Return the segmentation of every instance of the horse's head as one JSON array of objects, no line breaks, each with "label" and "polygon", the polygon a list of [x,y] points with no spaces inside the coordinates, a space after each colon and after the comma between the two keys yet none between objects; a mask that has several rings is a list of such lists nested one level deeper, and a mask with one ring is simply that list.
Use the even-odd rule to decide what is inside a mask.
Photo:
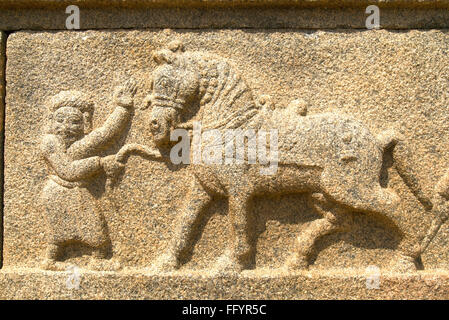
[{"label": "horse's head", "polygon": [[202,122],[203,127],[215,128],[238,127],[247,119],[250,114],[254,114],[255,107],[251,91],[238,73],[228,60],[213,54],[199,51],[195,52],[185,52],[182,45],[178,40],[169,44],[168,49],[163,49],[154,53],[153,57],[158,66],[153,73],[152,82],[152,94],[147,98],[146,105],[152,105],[151,122],[151,129],[155,143],[160,146],[170,142],[170,131],[176,128],[189,127],[188,123],[194,119]]},{"label": "horse's head", "polygon": [[154,140],[157,145],[162,145],[169,142],[170,135],[170,131],[178,126],[182,120],[182,116],[187,107],[192,104],[198,94],[199,80],[199,76],[182,52],[184,47],[178,42],[174,42],[170,44],[168,49],[163,49],[154,53],[153,58],[159,66],[153,71],[152,84],[152,92],[148,99],[148,105],[152,106],[151,121],[151,130]]}]

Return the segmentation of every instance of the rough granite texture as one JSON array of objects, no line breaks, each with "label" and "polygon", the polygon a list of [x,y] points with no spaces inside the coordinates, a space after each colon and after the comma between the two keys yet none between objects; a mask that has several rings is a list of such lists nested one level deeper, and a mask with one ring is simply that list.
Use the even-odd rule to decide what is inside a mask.
[{"label": "rough granite texture", "polygon": [[[232,60],[253,91],[254,96],[269,95],[278,109],[287,106],[293,99],[307,100],[309,115],[327,112],[350,114],[375,134],[391,128],[403,134],[411,151],[406,160],[415,171],[424,193],[432,195],[434,186],[444,174],[449,160],[447,127],[448,35],[445,31],[415,31],[401,32],[379,31],[346,31],[292,32],[271,30],[235,31],[119,31],[57,32],[18,32],[10,35],[8,42],[5,165],[4,266],[38,268],[46,247],[45,235],[49,228],[36,202],[44,187],[47,176],[39,145],[43,135],[48,99],[63,90],[78,90],[84,92],[95,105],[93,129],[99,127],[114,108],[113,91],[123,78],[131,76],[137,81],[136,108],[129,129],[103,154],[112,153],[126,143],[153,144],[150,129],[151,111],[137,109],[150,90],[150,75],[156,66],[151,54],[174,39],[182,40],[189,51],[206,51]],[[123,267],[146,268],[163,251],[173,234],[175,219],[191,180],[188,168],[176,168],[133,155],[127,162],[126,171],[114,189],[106,191],[99,190],[95,206],[103,212],[112,246],[112,255],[121,261]],[[380,219],[363,214],[351,213],[355,222],[352,231],[323,237],[311,257],[311,269],[378,266],[387,268],[398,243],[398,234]],[[255,202],[257,244],[254,268],[281,267],[293,248],[295,236],[316,218],[302,195],[281,194],[262,198]],[[211,205],[190,257],[182,267],[188,269],[209,268],[231,240],[225,202],[219,200]],[[433,218],[414,197],[393,168],[388,183],[405,202],[404,217],[410,229],[423,238]],[[447,240],[449,230],[445,224],[422,257],[425,269],[448,268]],[[89,255],[78,257],[83,248],[70,248],[66,262],[87,266]]]},{"label": "rough granite texture", "polygon": [[[3,245],[0,249],[0,299],[263,299],[448,299],[449,238],[449,133],[448,93],[449,61],[448,1],[373,1],[381,7],[381,26],[390,30],[359,30],[346,28],[364,28],[366,1],[246,1],[74,1],[82,10],[81,31],[45,30],[65,28],[64,1],[0,1],[0,30],[15,31],[0,39],[0,79],[0,105],[4,98],[6,82],[4,169]],[[221,133],[228,129],[278,130],[279,166],[273,175],[261,175],[268,167],[259,161],[255,165],[174,164],[167,158],[174,143],[168,139],[173,128],[195,129],[194,120]],[[225,144],[203,138],[203,147],[223,151]],[[373,272],[379,288],[371,288]]]}]

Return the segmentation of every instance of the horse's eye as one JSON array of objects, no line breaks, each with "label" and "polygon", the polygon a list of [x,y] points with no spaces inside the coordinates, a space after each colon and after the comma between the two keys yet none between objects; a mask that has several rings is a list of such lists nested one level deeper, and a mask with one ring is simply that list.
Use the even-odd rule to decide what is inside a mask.
[{"label": "horse's eye", "polygon": [[162,78],[159,82],[159,85],[164,88],[168,87],[169,86],[169,82],[168,79],[163,78],[163,80]]}]

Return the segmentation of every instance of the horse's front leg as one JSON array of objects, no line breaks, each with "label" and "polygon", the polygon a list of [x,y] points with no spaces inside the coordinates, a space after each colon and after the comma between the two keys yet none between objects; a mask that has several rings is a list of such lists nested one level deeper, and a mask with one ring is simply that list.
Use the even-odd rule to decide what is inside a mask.
[{"label": "horse's front leg", "polygon": [[239,272],[246,268],[248,268],[251,263],[251,259],[253,255],[253,248],[251,238],[253,235],[253,230],[250,228],[254,225],[249,220],[251,217],[250,209],[251,201],[251,194],[248,192],[243,190],[239,190],[229,196],[229,216],[231,224],[232,235],[231,244],[222,256],[217,261],[213,270],[218,273],[223,272]]},{"label": "horse's front leg", "polygon": [[186,197],[184,204],[177,217],[173,236],[170,240],[166,251],[156,259],[156,260],[152,265],[151,270],[155,272],[162,272],[172,271],[180,267],[180,256],[185,250],[190,249],[186,247],[191,244],[192,235],[196,225],[205,209],[211,200],[211,196],[206,192],[197,179],[194,179],[191,188]]}]

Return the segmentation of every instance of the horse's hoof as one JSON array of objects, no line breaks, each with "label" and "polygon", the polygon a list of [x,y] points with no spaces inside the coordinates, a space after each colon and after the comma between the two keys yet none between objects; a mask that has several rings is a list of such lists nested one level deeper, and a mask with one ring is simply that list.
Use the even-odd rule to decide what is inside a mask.
[{"label": "horse's hoof", "polygon": [[44,259],[41,264],[41,268],[44,270],[55,271],[65,271],[67,266],[65,263],[59,262],[55,260],[46,258],[48,259]]},{"label": "horse's hoof", "polygon": [[44,259],[41,263],[41,268],[45,270],[57,271],[56,270],[56,261],[51,259]]},{"label": "horse's hoof", "polygon": [[178,268],[178,264],[177,259],[174,255],[165,253],[167,254],[160,255],[149,268],[149,272],[151,273],[155,273],[168,272],[174,271]]},{"label": "horse's hoof", "polygon": [[391,269],[391,271],[401,273],[412,272],[416,272],[417,270],[415,258],[409,256],[401,255],[400,255],[394,263]]},{"label": "horse's hoof", "polygon": [[214,266],[211,271],[212,274],[216,275],[223,274],[227,274],[231,273],[232,274],[236,274],[240,273],[243,269],[243,267],[238,261],[230,252],[226,252],[218,258]]},{"label": "horse's hoof", "polygon": [[287,260],[284,266],[284,269],[289,270],[306,270],[309,268],[309,264],[307,260],[307,257],[300,255],[296,254],[292,254]]},{"label": "horse's hoof", "polygon": [[123,267],[121,262],[120,261],[116,259],[112,259],[111,264],[110,262],[111,271],[118,271],[122,270]]}]

